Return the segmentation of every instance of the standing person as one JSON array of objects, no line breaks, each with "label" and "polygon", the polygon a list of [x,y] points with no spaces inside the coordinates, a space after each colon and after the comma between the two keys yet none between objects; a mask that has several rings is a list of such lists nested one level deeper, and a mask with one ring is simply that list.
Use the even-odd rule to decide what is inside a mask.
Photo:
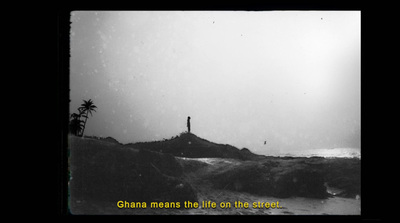
[{"label": "standing person", "polygon": [[189,115],[187,121],[188,132],[190,133],[190,119],[191,119]]}]

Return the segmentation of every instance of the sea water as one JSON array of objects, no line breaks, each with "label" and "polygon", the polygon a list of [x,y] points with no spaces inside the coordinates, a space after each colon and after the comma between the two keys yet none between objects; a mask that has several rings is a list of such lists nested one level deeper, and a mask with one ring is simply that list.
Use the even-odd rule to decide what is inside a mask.
[{"label": "sea water", "polygon": [[320,149],[313,149],[297,151],[289,151],[291,152],[283,151],[277,151],[271,150],[269,155],[276,156],[284,156],[303,157],[309,157],[316,156],[328,158],[335,158],[333,157],[342,158],[357,158],[361,159],[361,149],[359,148],[324,148]]}]

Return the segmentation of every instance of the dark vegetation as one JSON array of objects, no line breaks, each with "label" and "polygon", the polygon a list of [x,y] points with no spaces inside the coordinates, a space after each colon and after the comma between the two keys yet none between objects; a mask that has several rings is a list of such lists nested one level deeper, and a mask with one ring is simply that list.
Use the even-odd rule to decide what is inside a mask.
[{"label": "dark vegetation", "polygon": [[[75,113],[71,114],[70,118],[71,118],[69,125],[69,132],[74,135],[79,136],[83,136],[89,114],[92,116],[92,111],[96,112],[95,108],[97,108],[91,99],[87,100],[89,101],[83,100],[84,101],[78,109],[78,113]],[[82,121],[81,118],[85,118]]]}]

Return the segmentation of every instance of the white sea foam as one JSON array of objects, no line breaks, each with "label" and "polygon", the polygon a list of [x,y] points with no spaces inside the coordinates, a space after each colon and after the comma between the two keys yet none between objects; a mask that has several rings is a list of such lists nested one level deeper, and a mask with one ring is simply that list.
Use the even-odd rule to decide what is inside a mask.
[{"label": "white sea foam", "polygon": [[314,149],[298,151],[285,152],[281,151],[277,152],[272,152],[271,155],[276,156],[285,156],[304,157],[309,157],[316,156],[328,158],[332,158],[336,157],[341,158],[357,158],[361,159],[361,149],[359,148],[328,148],[326,149]]}]

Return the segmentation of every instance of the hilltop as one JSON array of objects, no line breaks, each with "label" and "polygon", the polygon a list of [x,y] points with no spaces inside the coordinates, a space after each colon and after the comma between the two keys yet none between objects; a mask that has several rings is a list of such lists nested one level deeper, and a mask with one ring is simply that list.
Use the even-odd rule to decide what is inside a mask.
[{"label": "hilltop", "polygon": [[168,140],[149,142],[145,142],[133,143],[125,144],[126,147],[131,147],[169,154],[173,155],[177,157],[200,158],[230,158],[242,160],[259,160],[265,158],[265,156],[252,153],[249,149],[245,148],[241,149],[241,150],[233,146],[226,144],[217,144],[201,138],[192,133],[183,133],[179,135]]}]

